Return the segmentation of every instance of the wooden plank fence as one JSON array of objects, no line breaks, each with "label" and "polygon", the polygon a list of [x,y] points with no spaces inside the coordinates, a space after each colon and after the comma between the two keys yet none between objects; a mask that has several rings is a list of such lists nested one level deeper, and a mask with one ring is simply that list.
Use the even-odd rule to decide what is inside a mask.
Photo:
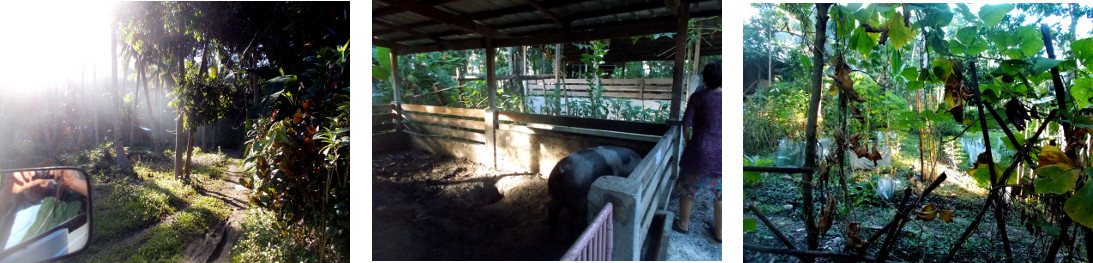
[{"label": "wooden plank fence", "polygon": [[[602,79],[601,83],[606,90],[601,94],[605,97],[652,100],[671,100],[672,79]],[[563,94],[572,97],[588,97],[590,88],[587,80],[583,79],[562,79],[564,85],[558,86],[563,90]],[[557,81],[553,79],[541,79],[537,80],[528,80],[529,95],[535,95],[542,96],[550,93],[554,91]]]}]

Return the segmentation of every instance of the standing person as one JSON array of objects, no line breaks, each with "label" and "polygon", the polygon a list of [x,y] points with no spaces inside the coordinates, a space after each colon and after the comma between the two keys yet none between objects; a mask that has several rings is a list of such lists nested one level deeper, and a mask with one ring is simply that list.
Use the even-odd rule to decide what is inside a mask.
[{"label": "standing person", "polygon": [[[702,75],[705,88],[691,95],[684,114],[683,122],[686,145],[680,160],[680,172],[679,185],[683,191],[680,201],[679,218],[673,225],[673,229],[682,233],[689,233],[690,221],[690,213],[694,204],[696,196],[701,190],[709,191],[716,199],[714,203],[714,223],[706,229],[714,239],[721,243],[721,180],[721,142],[722,130],[721,119],[722,115],[721,106],[722,99],[721,76],[721,62],[713,62],[705,65]],[[693,126],[693,136],[690,131]]]}]

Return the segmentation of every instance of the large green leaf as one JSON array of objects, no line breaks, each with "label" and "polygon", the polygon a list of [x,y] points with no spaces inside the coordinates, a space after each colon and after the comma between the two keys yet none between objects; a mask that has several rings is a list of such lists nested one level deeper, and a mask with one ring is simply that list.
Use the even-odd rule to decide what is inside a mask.
[{"label": "large green leaf", "polygon": [[1066,201],[1063,207],[1068,216],[1076,222],[1086,227],[1093,228],[1093,183],[1088,183],[1083,187],[1074,193],[1075,194]]},{"label": "large green leaf", "polygon": [[1002,4],[998,5],[985,5],[981,7],[978,13],[982,21],[986,26],[991,27],[997,26],[1002,20],[1006,14],[1014,8],[1014,4]]},{"label": "large green leaf", "polygon": [[[976,181],[980,187],[988,188],[990,184],[990,172],[987,164],[979,164],[976,168],[969,171],[968,174],[972,176]],[[995,174],[997,178],[1001,178],[1004,172],[1002,164],[995,163]],[[1017,176],[1010,176],[1004,184],[1017,184]]]},{"label": "large green leaf", "polygon": [[852,16],[852,11],[843,6],[839,5],[835,5],[834,7],[829,10],[829,14],[836,26],[836,31],[839,37],[844,39],[851,34],[855,21]]},{"label": "large green leaf", "polygon": [[868,36],[863,27],[859,27],[854,30],[852,35],[850,39],[850,47],[855,50],[863,54],[869,54],[876,44],[876,42]]},{"label": "large green leaf", "polygon": [[970,26],[959,29],[957,33],[957,40],[966,45],[972,42],[974,38],[978,36],[978,31],[976,26]]},{"label": "large green leaf", "polygon": [[854,18],[858,20],[861,24],[868,24],[876,27],[879,23],[879,14],[876,10],[875,4],[871,4],[865,8],[857,10],[854,14]]},{"label": "large green leaf", "polygon": [[1040,33],[1034,26],[1023,26],[1018,29],[1018,35],[1020,39],[1019,47],[1025,56],[1035,56],[1038,52],[1044,48],[1044,42]]},{"label": "large green leaf", "polygon": [[[951,53],[956,55],[963,54],[967,52],[967,47],[956,40],[949,40],[948,43],[948,48]],[[934,45],[935,50],[939,48]]]},{"label": "large green leaf", "polygon": [[375,56],[376,60],[380,63],[380,67],[384,68],[389,69],[391,68],[390,49],[385,47],[375,47]]},{"label": "large green leaf", "polygon": [[751,219],[745,218],[744,221],[744,232],[747,232],[756,230],[757,221],[755,219]]},{"label": "large green leaf", "polygon": [[999,68],[1008,75],[1015,75],[1021,72],[1032,64],[1024,60],[1020,59],[1011,59],[1009,60],[1005,60],[1001,62]]},{"label": "large green leaf", "polygon": [[956,51],[952,51],[949,43],[941,38],[942,33],[932,33],[928,35],[928,42],[933,49],[937,52],[944,54],[953,53],[962,53],[962,51],[958,52]]},{"label": "large green leaf", "polygon": [[1093,77],[1083,77],[1075,80],[1075,85],[1071,87],[1070,92],[1076,102],[1079,109],[1084,108],[1090,104],[1090,98],[1093,97]]},{"label": "large green leaf", "polygon": [[372,69],[372,76],[376,79],[382,81],[387,81],[390,76],[390,71],[387,69],[383,68],[379,66],[373,66]]},{"label": "large green leaf", "polygon": [[906,68],[905,68],[901,71],[900,76],[901,76],[908,81],[913,81],[917,79],[918,73],[918,68],[912,67],[908,67]]},{"label": "large green leaf", "polygon": [[1086,38],[1079,40],[1075,41],[1070,45],[1076,57],[1086,68],[1093,68],[1093,38]]},{"label": "large green leaf", "polygon": [[1017,48],[1011,48],[1006,50],[1002,51],[1002,53],[1011,59],[1021,59],[1026,57],[1022,50],[1021,50]]},{"label": "large green leaf", "polygon": [[934,75],[938,77],[938,79],[942,80],[946,80],[953,72],[952,61],[948,59],[944,58],[934,58],[932,62],[933,70]]},{"label": "large green leaf", "polygon": [[888,28],[889,41],[888,42],[893,48],[898,49],[911,42],[915,38],[916,31],[904,25],[902,13],[894,12],[895,13],[886,20],[886,28]]},{"label": "large green leaf", "polygon": [[967,6],[968,5],[963,3],[959,3],[955,5],[957,6],[956,10],[963,16],[964,20],[969,21],[973,21],[977,19],[978,17],[969,10],[971,9]]},{"label": "large green leaf", "polygon": [[911,81],[907,83],[908,88],[912,91],[915,91],[924,87],[924,83],[921,81],[920,81],[914,80],[916,81]]},{"label": "large green leaf", "polygon": [[1036,178],[1034,181],[1035,190],[1036,194],[1064,194],[1074,189],[1075,183],[1081,169],[1070,164],[1056,164],[1039,167],[1034,171],[1041,178]]},{"label": "large green leaf", "polygon": [[1042,57],[1031,57],[1032,63],[1032,67],[1029,68],[1031,75],[1038,75],[1050,69],[1055,67],[1060,64],[1063,60],[1050,59]]},{"label": "large green leaf", "polygon": [[999,30],[997,31],[993,31],[986,34],[988,39],[992,42],[997,46],[999,50],[1002,50],[1017,43],[1015,35],[1007,31]]},{"label": "large green leaf", "polygon": [[971,44],[966,46],[967,48],[966,53],[971,56],[975,56],[989,49],[988,43],[982,38],[977,36],[978,37],[974,38]]}]

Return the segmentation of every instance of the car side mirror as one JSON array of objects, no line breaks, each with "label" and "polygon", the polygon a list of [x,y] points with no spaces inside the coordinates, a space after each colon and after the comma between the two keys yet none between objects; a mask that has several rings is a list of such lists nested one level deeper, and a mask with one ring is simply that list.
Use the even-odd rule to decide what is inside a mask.
[{"label": "car side mirror", "polygon": [[0,171],[0,263],[15,262],[37,262],[54,261],[74,256],[83,253],[86,249],[91,233],[92,209],[91,184],[86,172],[80,168],[62,167],[8,170]]}]

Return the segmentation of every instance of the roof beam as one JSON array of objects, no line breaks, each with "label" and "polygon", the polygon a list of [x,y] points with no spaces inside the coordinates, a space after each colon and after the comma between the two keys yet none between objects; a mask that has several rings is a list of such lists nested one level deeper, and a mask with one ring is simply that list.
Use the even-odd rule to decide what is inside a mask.
[{"label": "roof beam", "polygon": [[425,17],[429,19],[435,20],[466,32],[479,34],[487,38],[508,37],[508,35],[491,28],[477,23],[472,20],[441,10],[429,5],[413,0],[378,0],[390,5],[398,7]]},{"label": "roof beam", "polygon": [[[506,15],[517,14],[537,11],[536,8],[529,5],[517,5],[509,7],[493,10],[478,12],[465,15],[465,18],[476,21],[499,17]],[[583,0],[568,0],[564,1],[555,1],[543,3],[539,5],[547,9],[579,3]],[[414,28],[439,24],[439,22],[432,20],[427,20],[425,21],[405,25],[410,28]],[[396,30],[390,29],[385,29],[383,30],[374,31],[374,35],[381,35],[396,32]],[[438,36],[446,36],[458,33],[451,33],[445,32]],[[502,28],[498,27],[494,26],[494,28]]]},{"label": "roof beam", "polygon": [[395,50],[395,49],[400,50],[401,50],[407,47],[405,46],[392,41],[389,41],[381,39],[373,38],[372,41],[372,45],[376,46],[387,47],[387,48]]},{"label": "roof beam", "polygon": [[[494,43],[496,47],[522,46],[581,41],[626,37],[638,35],[646,35],[658,33],[671,32],[675,29],[675,16],[665,16],[657,18],[638,21],[633,21],[595,28],[589,30],[572,32],[563,32],[556,30],[546,30],[533,33],[526,36],[496,39]],[[451,49],[456,50],[484,48],[484,43],[482,39],[468,39],[466,40],[450,41],[450,45],[447,49],[441,45],[436,44],[418,45],[406,47],[404,53],[409,54]]]},{"label": "roof beam", "polygon": [[425,39],[429,39],[437,43],[441,42],[439,38],[434,37],[406,27],[392,24],[383,21],[377,20],[373,20],[374,24],[389,28],[397,29],[399,31],[405,32],[419,37]]},{"label": "roof beam", "polygon": [[536,1],[538,0],[525,0],[528,4],[532,6],[545,16],[552,20],[564,31],[569,31],[569,21],[564,21],[557,16],[552,12],[545,8]]},{"label": "roof beam", "polygon": [[[372,12],[373,19],[374,19],[407,11],[401,8],[393,6],[388,6],[386,7],[382,7],[377,9]],[[424,0],[423,3],[429,5],[440,5],[445,4],[459,0]]]}]

